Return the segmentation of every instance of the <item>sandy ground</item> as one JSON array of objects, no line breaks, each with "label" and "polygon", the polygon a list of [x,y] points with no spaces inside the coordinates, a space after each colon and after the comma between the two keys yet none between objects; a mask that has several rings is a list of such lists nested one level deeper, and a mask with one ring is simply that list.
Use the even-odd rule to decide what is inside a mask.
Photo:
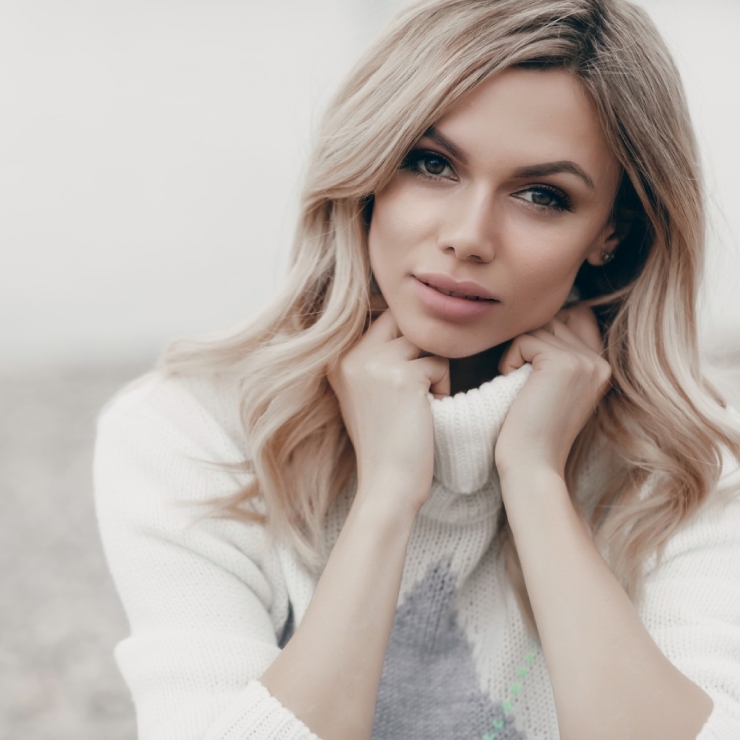
[{"label": "sandy ground", "polygon": [[[115,643],[127,635],[126,621],[106,567],[96,527],[91,484],[92,448],[96,413],[115,390],[147,368],[145,363],[123,367],[86,367],[0,376],[0,572],[2,579],[0,614],[0,740],[135,740],[134,707],[111,654]],[[740,409],[740,361],[714,374]]]},{"label": "sandy ground", "polygon": [[0,378],[0,573],[2,577],[0,616],[0,738],[31,740],[135,740],[134,706],[112,657],[113,646],[128,633],[125,618],[107,571],[95,523],[91,477],[92,444],[97,411],[118,387],[141,372],[145,365],[125,367],[97,367],[39,371]]}]

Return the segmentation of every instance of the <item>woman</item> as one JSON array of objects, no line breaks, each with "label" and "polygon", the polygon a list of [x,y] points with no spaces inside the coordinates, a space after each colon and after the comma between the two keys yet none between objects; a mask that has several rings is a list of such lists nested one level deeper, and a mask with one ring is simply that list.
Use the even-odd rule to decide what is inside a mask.
[{"label": "woman", "polygon": [[97,497],[102,539],[133,630],[115,653],[136,701],[141,739],[236,738],[691,738],[731,740],[740,733],[740,507],[736,493],[740,432],[722,400],[702,377],[697,350],[695,299],[702,257],[704,223],[695,144],[677,71],[645,13],[621,0],[429,0],[404,11],[363,59],[329,108],[310,167],[287,287],[270,308],[241,332],[210,343],[175,345],[159,370],[122,395],[101,418],[96,461]]}]

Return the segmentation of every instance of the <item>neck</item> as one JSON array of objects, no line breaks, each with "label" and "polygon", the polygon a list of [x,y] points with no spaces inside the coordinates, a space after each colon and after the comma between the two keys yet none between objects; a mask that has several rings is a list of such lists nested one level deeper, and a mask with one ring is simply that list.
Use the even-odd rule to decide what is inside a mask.
[{"label": "neck", "polygon": [[499,375],[499,363],[510,342],[506,342],[475,355],[468,357],[450,359],[450,371],[451,395],[462,393],[477,387]]}]

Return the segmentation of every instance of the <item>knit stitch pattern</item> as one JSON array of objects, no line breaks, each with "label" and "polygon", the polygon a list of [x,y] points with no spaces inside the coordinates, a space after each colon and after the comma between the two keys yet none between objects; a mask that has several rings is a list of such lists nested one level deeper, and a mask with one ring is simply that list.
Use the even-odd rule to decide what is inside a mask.
[{"label": "knit stitch pattern", "polygon": [[[301,622],[318,579],[281,546],[269,546],[262,525],[204,517],[203,503],[241,490],[247,478],[221,465],[240,462],[248,451],[240,427],[235,389],[216,379],[177,379],[152,373],[120,394],[101,416],[95,460],[96,503],[101,534],[109,564],[130,623],[131,634],[116,647],[116,659],[133,695],[141,740],[321,740],[258,681]],[[373,740],[556,740],[559,736],[552,689],[543,658],[527,661],[533,646],[506,578],[495,531],[502,497],[493,461],[494,446],[509,407],[533,369],[529,365],[455,397],[431,400],[435,443],[434,478],[429,496],[415,520],[409,542],[395,619],[383,668],[373,732]],[[671,539],[660,566],[649,565],[640,616],[664,655],[714,699],[714,709],[697,740],[736,740],[740,735],[740,501],[714,498]],[[355,492],[349,487],[328,512],[325,530],[327,553],[340,533]],[[583,489],[588,493],[605,469],[598,458],[586,462]]]}]

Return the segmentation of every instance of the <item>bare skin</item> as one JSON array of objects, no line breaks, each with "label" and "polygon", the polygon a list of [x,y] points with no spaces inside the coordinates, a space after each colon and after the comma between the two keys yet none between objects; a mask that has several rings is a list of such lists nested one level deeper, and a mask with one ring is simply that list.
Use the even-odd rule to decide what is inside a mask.
[{"label": "bare skin", "polygon": [[[614,225],[608,220],[620,174],[590,103],[577,80],[565,72],[509,70],[479,85],[429,131],[386,189],[376,195],[369,237],[371,266],[389,308],[328,374],[357,455],[358,489],[351,513],[320,579],[307,613],[286,648],[261,678],[264,685],[324,740],[370,738],[379,683],[396,605],[411,526],[431,487],[434,449],[428,391],[443,396],[531,362],[534,371],[510,408],[494,452],[504,499],[553,686],[561,738],[565,740],[694,739],[712,710],[711,699],[665,659],[581,524],[564,483],[564,466],[573,443],[608,386],[610,376],[593,313],[584,307],[561,311],[581,263],[602,264],[603,254],[619,247]],[[462,299],[439,299],[418,278],[432,274],[473,282],[495,300],[473,317]]]}]

